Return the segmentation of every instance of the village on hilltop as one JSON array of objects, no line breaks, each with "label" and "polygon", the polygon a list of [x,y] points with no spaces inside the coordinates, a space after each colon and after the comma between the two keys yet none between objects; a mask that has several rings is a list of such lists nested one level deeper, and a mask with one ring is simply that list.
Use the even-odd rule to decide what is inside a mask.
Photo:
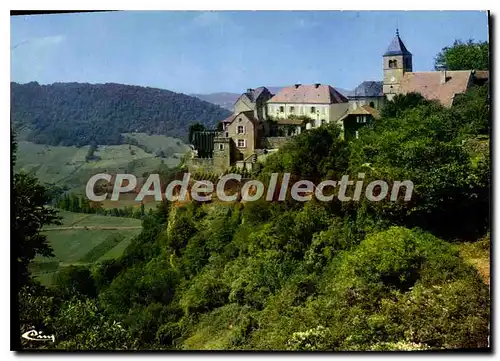
[{"label": "village on hilltop", "polygon": [[327,124],[337,123],[342,130],[341,136],[345,139],[357,138],[359,129],[379,119],[382,106],[397,94],[420,93],[424,98],[437,101],[446,107],[451,107],[456,94],[464,93],[473,85],[482,84],[488,80],[490,72],[473,70],[459,71],[449,71],[445,69],[426,72],[413,72],[412,55],[407,49],[396,30],[396,34],[383,56],[383,81],[365,81],[358,85],[347,98],[331,86],[318,83],[307,85],[298,83],[284,88],[276,94],[272,94],[266,87],[248,89],[236,101],[233,114],[222,121],[222,130],[213,130],[194,132],[192,140],[192,152],[187,164],[190,173],[205,172],[220,174],[232,167],[252,171],[260,158],[277,150],[284,142],[303,131]]}]

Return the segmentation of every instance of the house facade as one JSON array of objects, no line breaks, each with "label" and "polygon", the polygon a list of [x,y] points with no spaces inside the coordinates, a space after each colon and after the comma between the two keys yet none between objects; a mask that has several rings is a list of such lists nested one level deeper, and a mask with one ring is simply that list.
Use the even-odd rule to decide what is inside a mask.
[{"label": "house facade", "polygon": [[234,105],[234,113],[238,113],[242,112],[253,111],[255,119],[266,120],[267,116],[267,112],[266,103],[273,95],[266,87],[260,87],[255,89],[250,88],[238,98]]},{"label": "house facade", "polygon": [[359,129],[367,125],[371,124],[376,120],[380,118],[379,112],[383,106],[386,100],[386,98],[383,93],[383,82],[379,81],[364,81],[354,89],[354,91],[348,96],[349,106],[347,113],[340,119],[341,127],[343,131],[342,136],[347,140],[359,137]]},{"label": "house facade", "polygon": [[346,97],[330,86],[317,83],[309,85],[296,84],[282,89],[279,93],[273,96],[267,103],[267,113],[276,120],[298,117],[305,117],[309,118],[306,125],[306,129],[318,127],[324,124],[336,122],[348,110],[348,101]]},{"label": "house facade", "polygon": [[222,137],[230,139],[237,155],[234,160],[242,160],[254,153],[255,149],[260,148],[260,142],[263,135],[263,122],[260,122],[254,115],[254,111],[250,110],[237,113],[228,118],[223,121],[223,132]]}]

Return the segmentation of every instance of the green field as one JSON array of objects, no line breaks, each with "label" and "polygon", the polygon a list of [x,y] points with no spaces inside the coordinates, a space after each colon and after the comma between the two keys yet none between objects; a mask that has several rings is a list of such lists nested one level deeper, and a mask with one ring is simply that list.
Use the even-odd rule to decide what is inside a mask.
[{"label": "green field", "polygon": [[123,133],[122,135],[133,139],[138,142],[141,147],[146,150],[150,153],[155,153],[160,151],[164,151],[166,153],[171,156],[175,156],[180,157],[184,154],[189,151],[189,146],[181,141],[180,139],[165,136],[161,135],[149,135],[145,133]]},{"label": "green field", "polygon": [[[188,146],[178,139],[159,135],[149,135],[141,133],[131,133],[126,135],[136,140],[141,147],[127,144],[117,145],[99,145],[94,155],[100,159],[86,162],[85,158],[90,146],[77,147],[53,146],[37,144],[22,140],[18,142],[19,149],[17,153],[16,171],[23,170],[33,174],[43,183],[53,183],[67,186],[72,190],[82,193],[89,178],[98,173],[130,173],[139,176],[146,172],[152,172],[157,170],[163,165],[170,168],[179,165],[182,155],[188,150]],[[165,158],[161,158],[155,155],[155,150],[164,150],[169,156]],[[143,149],[153,150],[148,153]]]},{"label": "green field", "polygon": [[44,285],[50,285],[54,276],[62,266],[81,264],[90,264],[104,260],[119,257],[130,242],[141,230],[141,221],[137,219],[76,213],[61,211],[59,215],[63,217],[61,225],[46,227],[43,233],[47,236],[48,241],[54,250],[54,257],[48,258],[38,256],[30,266],[32,272]]}]

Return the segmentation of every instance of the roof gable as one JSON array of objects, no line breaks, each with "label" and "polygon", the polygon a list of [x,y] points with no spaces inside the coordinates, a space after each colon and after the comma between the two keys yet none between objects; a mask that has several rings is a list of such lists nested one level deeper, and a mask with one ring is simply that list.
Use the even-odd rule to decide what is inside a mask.
[{"label": "roof gable", "polygon": [[254,112],[252,111],[245,111],[241,112],[234,114],[227,118],[222,121],[223,123],[230,124],[237,118],[242,115],[246,117],[247,119],[253,123],[257,123],[258,122],[256,118],[254,116]]},{"label": "roof gable", "polygon": [[252,96],[247,93],[243,93],[236,101],[234,104],[234,107],[240,102],[244,104],[249,108],[247,109],[252,109],[254,104],[251,97]]}]

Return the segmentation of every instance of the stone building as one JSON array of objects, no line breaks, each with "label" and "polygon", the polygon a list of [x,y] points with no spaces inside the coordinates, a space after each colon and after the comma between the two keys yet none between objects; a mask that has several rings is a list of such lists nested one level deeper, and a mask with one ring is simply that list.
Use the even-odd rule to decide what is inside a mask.
[{"label": "stone building", "polygon": [[274,95],[265,87],[258,87],[260,88],[252,89],[250,88],[238,98],[234,105],[234,113],[238,113],[242,112],[253,111],[253,115],[255,119],[266,120],[267,114],[266,102]]},{"label": "stone building", "polygon": [[386,99],[383,93],[383,82],[379,81],[364,81],[354,89],[354,91],[348,96],[349,104],[349,110],[340,120],[341,126],[343,130],[343,137],[347,139],[358,138],[358,130],[365,125],[370,124],[375,120],[380,118],[379,112],[383,105]]},{"label": "stone building", "polygon": [[243,160],[255,152],[255,149],[261,148],[261,140],[264,134],[264,128],[263,121],[259,121],[259,119],[254,116],[255,112],[250,110],[251,111],[243,111],[235,114],[222,121],[223,125],[223,137],[230,139],[236,151],[237,155],[234,160]]},{"label": "stone building", "polygon": [[274,96],[267,102],[267,113],[278,122],[283,119],[288,119],[296,117],[308,118],[306,129],[322,126],[321,125],[335,122],[344,115],[348,108],[348,100],[341,94],[331,86],[317,83],[316,84],[308,85],[297,84],[284,88]]},{"label": "stone building", "polygon": [[420,93],[425,98],[431,100],[436,100],[446,107],[452,106],[455,95],[466,92],[472,85],[484,83],[489,77],[489,71],[462,70],[460,71],[450,71],[443,69],[439,71],[417,72],[413,72],[412,61],[412,55],[407,49],[399,35],[399,31],[396,29],[396,35],[383,56],[383,67],[384,71],[383,84],[383,93],[388,100],[392,100],[396,94],[406,94],[412,92]]},{"label": "stone building", "polygon": [[[199,132],[193,139],[200,137],[213,144],[210,152],[197,150],[197,144],[193,144],[194,151],[188,165],[190,172],[203,172],[222,173],[232,166],[250,170],[254,167],[258,155],[265,152],[268,142],[265,136],[269,133],[269,126],[267,122],[267,110],[266,103],[273,95],[266,87],[260,87],[255,89],[249,89],[238,98],[234,106],[234,114],[221,121],[223,130],[215,132],[213,136],[206,132]],[[203,160],[199,154],[211,154]]]},{"label": "stone building", "polygon": [[383,92],[386,96],[388,100],[392,100],[393,97],[400,92],[401,81],[403,78],[405,73],[412,72],[413,67],[412,62],[412,54],[409,52],[399,36],[399,31],[396,29],[396,36],[394,37],[387,50],[383,55]]},{"label": "stone building", "polygon": [[401,39],[397,29],[396,34],[383,56],[383,81],[365,81],[358,86],[349,97],[349,110],[341,119],[345,139],[357,138],[359,129],[375,121],[380,118],[379,113],[385,102],[391,100],[398,94],[407,94],[413,92],[420,93],[424,98],[437,101],[446,107],[451,107],[456,94],[464,93],[474,84],[484,84],[489,79],[489,72],[472,70],[458,71],[448,71],[444,69],[439,71],[417,72],[413,71],[412,55]]}]

